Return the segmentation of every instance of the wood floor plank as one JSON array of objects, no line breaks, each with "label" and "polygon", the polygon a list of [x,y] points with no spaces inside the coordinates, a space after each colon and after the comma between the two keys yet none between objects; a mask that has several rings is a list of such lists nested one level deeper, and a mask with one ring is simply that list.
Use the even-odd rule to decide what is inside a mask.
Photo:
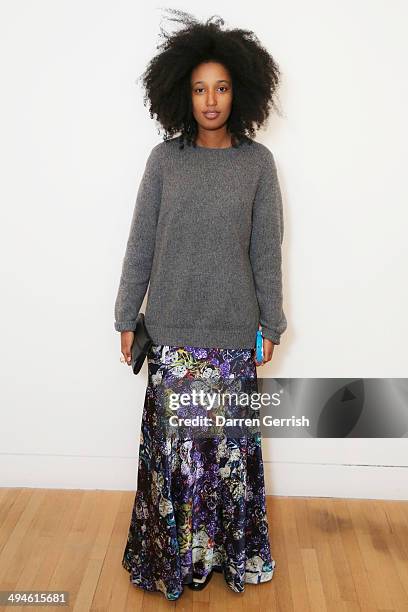
[{"label": "wood floor plank", "polygon": [[61,589],[68,590],[73,600],[77,600],[79,591],[88,562],[89,557],[97,534],[98,524],[96,520],[100,507],[103,503],[103,491],[86,491],[82,498],[80,505],[73,522],[70,530],[61,546],[61,554],[50,578],[48,586],[49,590],[57,590]]},{"label": "wood floor plank", "polygon": [[103,568],[106,554],[110,543],[115,522],[121,502],[121,495],[113,491],[102,492],[100,499],[101,503],[95,507],[95,514],[92,520],[96,522],[98,529],[91,549],[87,557],[87,563],[75,602],[74,612],[81,612],[82,609],[94,611],[102,609],[105,610],[109,605],[112,588],[114,580],[114,576]]},{"label": "wood floor plank", "polygon": [[327,607],[324,591],[322,585],[322,578],[320,573],[316,550],[313,548],[301,548],[301,555],[306,579],[306,583],[308,594],[309,603],[312,610],[318,610],[321,612],[331,611],[331,607]]},{"label": "wood floor plank", "polygon": [[[24,504],[34,491],[32,489],[7,488],[3,489],[0,489],[1,493],[0,500],[0,556],[5,543],[9,538],[11,529],[15,524],[18,519],[19,515],[24,509]],[[23,497],[23,503],[21,500]]]},{"label": "wood floor plank", "polygon": [[333,558],[329,540],[332,534],[333,525],[330,521],[330,515],[327,511],[325,504],[325,498],[307,499],[307,509],[309,530],[312,547],[315,552],[325,601],[326,605],[329,610],[336,609],[338,602],[342,599],[335,568],[335,561]]},{"label": "wood floor plank", "polygon": [[[106,607],[103,609],[109,612],[123,612],[126,610],[132,610],[132,612],[139,612],[142,608],[143,592],[130,583],[130,574],[122,567],[122,558],[126,543],[134,496],[128,492],[122,492],[120,498],[117,515],[116,516],[104,561],[103,567],[99,578],[97,590],[91,606],[96,607],[99,602],[103,601]],[[102,595],[100,599],[99,592],[102,589]]]},{"label": "wood floor plank", "polygon": [[391,531],[389,538],[389,549],[393,558],[395,566],[404,589],[408,595],[408,526],[405,522],[405,518],[399,502],[388,500],[384,507],[384,512],[386,515]]},{"label": "wood floor plank", "polygon": [[0,558],[0,582],[2,590],[14,590],[20,576],[21,570],[32,547],[34,537],[31,529],[31,525],[46,495],[46,491],[38,489],[34,490],[22,489],[20,494],[7,515],[6,522],[10,529],[9,536],[1,551]]},{"label": "wood floor plank", "polygon": [[[306,523],[307,519],[304,514],[304,499],[299,500],[292,498],[284,498],[284,504],[281,505],[280,522],[280,528],[284,535],[287,553],[287,574],[282,568],[280,574],[282,580],[287,580],[290,588],[292,600],[292,604],[295,611],[301,610],[303,612],[313,612],[313,608],[309,606],[308,592],[303,562],[300,552],[302,548],[301,541],[306,544],[310,544],[310,540]],[[303,521],[301,517],[303,513]]]},{"label": "wood floor plank", "polygon": [[[349,508],[353,509],[352,519],[355,524],[355,531],[363,563],[367,573],[376,608],[394,608],[392,595],[384,578],[384,561],[382,556],[375,548],[371,531],[372,527],[372,521],[368,520],[365,510],[365,504],[367,504],[367,500],[354,500],[347,502]],[[382,543],[381,548],[386,552]]]},{"label": "wood floor plank", "polygon": [[370,530],[371,546],[374,550],[375,559],[378,559],[378,569],[382,576],[382,581],[386,583],[388,591],[390,595],[392,603],[391,607],[397,610],[408,610],[408,601],[407,592],[404,588],[404,583],[403,572],[401,573],[397,570],[403,568],[394,562],[394,555],[392,554],[393,544],[392,530],[385,511],[387,501],[365,500],[363,506],[367,521],[370,526]]},{"label": "wood floor plank", "polygon": [[[47,590],[49,576],[41,576],[40,569],[50,551],[53,547],[57,548],[56,542],[61,523],[63,519],[65,506],[66,501],[59,491],[51,489],[46,491],[41,504],[38,508],[37,514],[34,518],[30,526],[30,534],[25,543],[24,561],[20,567],[20,576],[14,587],[15,590]],[[27,607],[12,607],[17,612],[24,612]],[[69,498],[74,500],[74,497]]]},{"label": "wood floor plank", "polygon": [[351,520],[343,517],[337,512],[338,504],[338,500],[333,500],[325,497],[322,502],[327,518],[326,529],[329,536],[328,539],[331,555],[334,565],[334,570],[336,574],[340,600],[345,602],[346,607],[360,609],[355,583],[353,579],[353,574],[348,555],[344,545],[343,534],[345,530],[351,529]]},{"label": "wood floor plank", "polygon": [[372,592],[368,574],[361,551],[357,536],[356,531],[361,523],[358,513],[349,512],[353,505],[348,503],[348,500],[332,500],[332,506],[336,516],[336,521],[339,527],[339,531],[343,546],[351,572],[350,576],[353,581],[358,604],[361,610],[365,612],[375,612],[377,609],[374,597]]}]

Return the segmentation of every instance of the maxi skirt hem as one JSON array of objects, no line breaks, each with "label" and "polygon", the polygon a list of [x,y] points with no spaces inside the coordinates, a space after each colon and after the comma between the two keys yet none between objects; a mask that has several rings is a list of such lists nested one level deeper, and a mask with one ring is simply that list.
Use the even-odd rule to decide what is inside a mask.
[{"label": "maxi skirt hem", "polygon": [[[130,582],[136,587],[138,587],[147,592],[160,592],[169,600],[175,600],[179,598],[184,591],[184,585],[187,585],[192,580],[183,583],[183,586],[179,592],[168,593],[165,585],[162,580],[155,580],[155,586],[143,584],[143,579],[132,577],[132,570],[130,565],[125,556],[122,558],[122,566],[129,574]],[[276,567],[276,561],[272,559],[271,568],[272,569],[256,574],[246,572],[244,582],[248,584],[258,584],[270,581],[272,580]],[[230,589],[237,593],[245,592],[245,587],[243,584],[242,589],[238,589],[236,585],[225,580],[225,582]],[[223,570],[221,566],[213,566],[213,569]]]}]

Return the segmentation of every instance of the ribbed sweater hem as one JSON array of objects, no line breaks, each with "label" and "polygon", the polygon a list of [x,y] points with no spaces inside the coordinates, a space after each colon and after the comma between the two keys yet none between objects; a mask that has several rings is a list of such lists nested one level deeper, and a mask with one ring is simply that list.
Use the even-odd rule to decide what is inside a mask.
[{"label": "ribbed sweater hem", "polygon": [[145,320],[147,330],[152,339],[154,344],[158,345],[175,346],[187,346],[207,348],[234,348],[238,349],[255,348],[257,326],[233,330],[229,329],[214,329],[196,328],[192,329],[180,328],[169,328],[158,325],[150,324]]}]

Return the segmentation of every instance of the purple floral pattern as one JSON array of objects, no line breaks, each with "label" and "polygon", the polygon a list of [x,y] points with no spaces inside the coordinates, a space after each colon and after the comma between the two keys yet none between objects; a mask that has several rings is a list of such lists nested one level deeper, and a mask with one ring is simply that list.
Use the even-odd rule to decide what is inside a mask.
[{"label": "purple floral pattern", "polygon": [[183,436],[165,431],[158,425],[165,409],[163,399],[167,394],[180,388],[214,388],[213,382],[225,389],[257,388],[257,376],[253,349],[200,348],[153,345],[148,357],[148,382],[143,409],[138,466],[138,483],[122,565],[129,572],[132,583],[148,591],[160,591],[170,600],[178,599],[194,574],[203,578],[215,567],[222,570],[227,584],[235,593],[244,591],[245,583],[257,584],[272,579],[276,563],[271,555],[265,499],[264,474],[260,434],[251,436],[229,437],[225,434],[211,437]]}]

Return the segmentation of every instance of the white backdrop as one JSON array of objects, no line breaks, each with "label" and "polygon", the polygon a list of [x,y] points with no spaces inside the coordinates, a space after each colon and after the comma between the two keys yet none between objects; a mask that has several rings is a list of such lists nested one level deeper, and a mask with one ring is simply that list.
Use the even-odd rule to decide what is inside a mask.
[{"label": "white backdrop", "polygon": [[[113,307],[137,189],[150,148],[162,139],[143,104],[143,93],[137,79],[159,43],[160,4],[141,8],[131,1],[2,1],[0,8],[1,97],[0,102],[2,315],[1,320],[1,486],[124,489],[135,489],[141,412],[147,378],[146,364],[137,378],[120,361],[120,336],[113,328]],[[396,0],[281,2],[228,3],[220,1],[207,3],[189,2],[170,6],[193,12],[199,19],[221,14],[228,26],[253,29],[278,62],[282,72],[281,103],[283,117],[274,116],[257,138],[274,151],[284,199],[284,292],[288,329],[270,364],[258,369],[258,376],[297,377],[407,377],[407,276],[407,78],[406,3]],[[388,498],[405,498],[408,457],[406,439],[329,440],[319,439],[264,440],[263,450],[268,494]]]}]

